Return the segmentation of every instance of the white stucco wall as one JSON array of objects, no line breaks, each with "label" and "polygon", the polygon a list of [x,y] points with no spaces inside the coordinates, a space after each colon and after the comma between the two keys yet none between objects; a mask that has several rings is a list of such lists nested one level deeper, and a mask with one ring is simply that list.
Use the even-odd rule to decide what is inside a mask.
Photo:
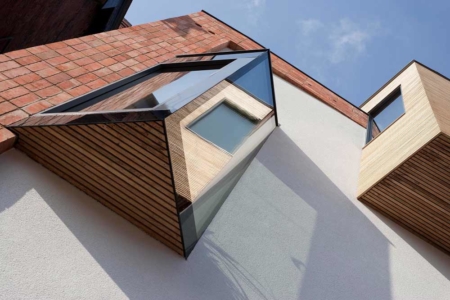
[{"label": "white stucco wall", "polygon": [[0,299],[315,299],[450,299],[450,257],[369,210],[355,199],[360,150],[364,139],[364,129],[330,108],[275,76],[276,95],[281,126],[275,130],[217,215],[187,261],[165,247],[16,150],[11,150],[0,156]]}]

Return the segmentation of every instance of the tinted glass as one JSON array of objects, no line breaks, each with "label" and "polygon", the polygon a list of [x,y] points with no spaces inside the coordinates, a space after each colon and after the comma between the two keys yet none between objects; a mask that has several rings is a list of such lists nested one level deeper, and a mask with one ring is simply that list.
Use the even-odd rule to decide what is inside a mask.
[{"label": "tinted glass", "polygon": [[251,58],[260,55],[260,53],[228,53],[224,52],[224,54],[216,55],[214,56],[213,60],[219,60],[230,59],[247,58]]},{"label": "tinted glass", "polygon": [[404,107],[403,100],[401,93],[399,92],[397,96],[392,100],[392,102],[374,116],[372,120],[372,125],[371,140],[377,136],[382,132],[401,116],[405,111]]},{"label": "tinted glass", "polygon": [[266,56],[262,56],[257,58],[251,63],[238,71],[227,79],[244,90],[270,106],[273,106],[273,98],[271,80],[271,74],[268,60]]},{"label": "tinted glass", "polygon": [[189,128],[200,136],[232,154],[242,142],[253,130],[257,123],[236,110],[224,101],[212,110],[189,126]]},{"label": "tinted glass", "polygon": [[132,106],[126,108],[151,108],[157,105],[165,102],[176,95],[181,93],[188,88],[202,81],[209,76],[218,70],[202,70],[198,71],[194,71],[188,72],[182,76],[171,82],[154,91],[152,95],[155,100],[151,104],[155,104],[151,106],[145,106],[149,102],[144,98],[136,103]]}]

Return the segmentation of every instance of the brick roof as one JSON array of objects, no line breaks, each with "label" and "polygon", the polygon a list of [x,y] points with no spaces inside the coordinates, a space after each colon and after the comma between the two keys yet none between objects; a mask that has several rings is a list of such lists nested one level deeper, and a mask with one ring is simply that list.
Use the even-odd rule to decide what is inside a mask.
[{"label": "brick roof", "polygon": [[[94,90],[164,61],[178,54],[187,53],[199,53],[209,51],[217,51],[226,46],[232,49],[260,49],[262,46],[204,11],[188,15],[121,29],[6,53],[0,56],[0,153],[10,148],[14,140],[14,135],[4,127],[43,110]],[[307,75],[272,53],[272,65],[274,73],[324,102],[362,126],[366,126],[368,116],[356,107]]]}]

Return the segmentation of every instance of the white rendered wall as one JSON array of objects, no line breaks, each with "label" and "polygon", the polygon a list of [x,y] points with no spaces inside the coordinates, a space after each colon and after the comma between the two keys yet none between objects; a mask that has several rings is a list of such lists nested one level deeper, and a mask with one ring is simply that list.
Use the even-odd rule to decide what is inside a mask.
[{"label": "white rendered wall", "polygon": [[364,138],[364,129],[342,115],[293,86],[275,77],[276,94],[281,127],[276,129],[240,181],[199,242],[187,261],[165,247],[16,150],[11,150],[0,156],[0,299],[313,299],[450,299],[450,257],[369,210],[355,199],[360,153]]}]

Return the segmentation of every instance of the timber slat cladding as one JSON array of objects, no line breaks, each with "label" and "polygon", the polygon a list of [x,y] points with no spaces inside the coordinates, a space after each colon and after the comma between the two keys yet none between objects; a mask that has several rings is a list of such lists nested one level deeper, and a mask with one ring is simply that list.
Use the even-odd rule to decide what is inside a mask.
[{"label": "timber slat cladding", "polygon": [[359,199],[432,244],[450,255],[450,137],[442,133],[412,156],[400,166],[360,197]]},{"label": "timber slat cladding", "polygon": [[183,256],[183,249],[175,198],[174,197],[171,173],[163,126],[161,122],[145,122],[75,125],[13,127],[19,137],[17,147],[30,157],[118,214]]}]

